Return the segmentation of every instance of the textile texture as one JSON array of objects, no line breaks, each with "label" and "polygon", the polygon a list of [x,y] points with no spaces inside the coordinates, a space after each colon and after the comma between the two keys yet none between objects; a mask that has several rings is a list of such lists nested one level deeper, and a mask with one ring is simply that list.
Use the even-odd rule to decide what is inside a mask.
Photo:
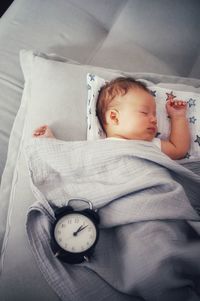
[{"label": "textile texture", "polygon": [[[39,266],[46,280],[62,300],[85,301],[115,300],[182,301],[200,300],[200,218],[198,214],[200,194],[200,176],[196,170],[192,171],[167,157],[152,142],[136,141],[118,141],[108,140],[65,142],[57,139],[34,139],[26,146],[25,151],[29,171],[32,190],[38,201],[30,207],[27,218],[27,231],[32,250]],[[90,261],[77,265],[64,264],[54,256],[50,247],[50,234],[52,225],[55,220],[54,209],[67,204],[69,199],[75,197],[89,199],[98,210],[101,219],[100,228],[100,237],[93,256]]]}]

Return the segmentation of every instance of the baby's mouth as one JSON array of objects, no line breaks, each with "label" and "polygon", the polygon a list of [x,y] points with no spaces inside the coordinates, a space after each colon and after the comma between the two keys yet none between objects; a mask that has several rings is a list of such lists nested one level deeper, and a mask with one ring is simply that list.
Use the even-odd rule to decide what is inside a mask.
[{"label": "baby's mouth", "polygon": [[156,128],[154,127],[150,127],[146,129],[154,133],[156,132]]}]

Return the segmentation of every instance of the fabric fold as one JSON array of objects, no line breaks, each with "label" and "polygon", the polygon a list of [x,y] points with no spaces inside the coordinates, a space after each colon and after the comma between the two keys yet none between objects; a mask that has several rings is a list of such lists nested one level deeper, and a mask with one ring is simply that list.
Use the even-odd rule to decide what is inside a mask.
[{"label": "fabric fold", "polygon": [[[30,207],[27,218],[27,231],[30,243],[38,264],[45,278],[62,300],[102,300],[104,293],[114,300],[161,300],[184,300],[188,301],[200,296],[199,280],[200,276],[200,218],[196,210],[200,205],[197,201],[200,196],[200,176],[165,156],[153,143],[142,141],[117,141],[107,140],[66,142],[54,139],[32,139],[30,144],[26,146],[25,152],[32,190],[38,201]],[[50,236],[52,224],[54,220],[54,208],[67,205],[69,198],[88,198],[98,210],[101,220],[100,238],[91,261],[80,265],[70,265],[64,264],[54,257],[50,247]],[[192,294],[189,294],[189,283],[193,283]],[[183,291],[188,298],[182,299]],[[96,290],[101,287],[101,296]],[[189,193],[192,186],[192,194]],[[87,287],[86,282],[91,283]],[[80,208],[79,204],[76,209]]]}]

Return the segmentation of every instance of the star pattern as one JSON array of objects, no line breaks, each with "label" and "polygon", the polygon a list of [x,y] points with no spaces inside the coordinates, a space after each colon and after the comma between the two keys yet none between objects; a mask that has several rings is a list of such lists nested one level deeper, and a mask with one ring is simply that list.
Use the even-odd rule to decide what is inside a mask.
[{"label": "star pattern", "polygon": [[91,74],[89,74],[90,80],[91,81],[95,81],[95,75]]},{"label": "star pattern", "polygon": [[189,159],[191,156],[188,152],[185,157],[187,159]]},{"label": "star pattern", "polygon": [[98,129],[98,134],[101,136],[103,133],[104,132],[100,129]]},{"label": "star pattern", "polygon": [[157,132],[155,136],[156,137],[157,137],[162,134],[159,132]]},{"label": "star pattern", "polygon": [[196,99],[194,99],[190,98],[188,102],[189,106],[189,107],[197,105],[196,104]]},{"label": "star pattern", "polygon": [[156,90],[150,90],[150,92],[152,95],[153,96],[157,97],[156,96]]},{"label": "star pattern", "polygon": [[87,88],[89,90],[91,90],[91,87],[88,83]]},{"label": "star pattern", "polygon": [[193,116],[189,118],[190,123],[193,123],[194,124],[197,119],[196,120],[195,116]]},{"label": "star pattern", "polygon": [[196,135],[197,139],[196,137],[196,140],[193,141],[196,142],[199,144],[200,147],[200,136]]},{"label": "star pattern", "polygon": [[173,91],[172,91],[169,93],[166,92],[167,97],[166,100],[166,101],[171,100],[172,100],[177,97],[173,94]]}]

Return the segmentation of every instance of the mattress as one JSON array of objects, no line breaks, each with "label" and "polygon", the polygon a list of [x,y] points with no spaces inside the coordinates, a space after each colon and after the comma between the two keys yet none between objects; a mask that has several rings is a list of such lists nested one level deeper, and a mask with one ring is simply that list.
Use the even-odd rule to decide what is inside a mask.
[{"label": "mattress", "polygon": [[[42,300],[55,301],[59,298],[45,280],[36,264],[28,243],[25,226],[27,209],[36,200],[30,190],[26,168],[23,155],[23,144],[35,126],[47,118],[57,129],[60,139],[79,140],[86,140],[86,92],[82,92],[86,81],[87,72],[93,72],[104,78],[111,78],[117,74],[131,74],[153,84],[178,90],[199,93],[200,81],[200,64],[199,55],[200,43],[198,38],[200,23],[198,16],[199,6],[199,1],[176,1],[170,4],[165,1],[131,1],[123,0],[97,1],[87,0],[81,1],[51,0],[47,1],[37,0],[15,0],[9,9],[0,20],[0,158],[0,174],[3,173],[0,194],[0,220],[1,266],[0,297],[1,301],[24,300]],[[58,101],[48,108],[48,114],[38,114],[39,110],[48,106],[46,102],[51,95],[44,91],[36,89],[30,103],[27,102],[28,96],[24,94],[24,71],[20,63],[19,53],[21,49],[31,50],[34,56],[48,62],[54,66],[58,64],[70,63],[67,68],[67,79],[72,85],[65,85],[70,89],[71,100],[67,107],[72,111],[66,122],[64,113],[55,108],[62,107],[63,103]],[[78,82],[80,91],[75,87]],[[191,165],[191,169],[196,169],[195,165]],[[70,133],[65,129],[70,128]]]}]

